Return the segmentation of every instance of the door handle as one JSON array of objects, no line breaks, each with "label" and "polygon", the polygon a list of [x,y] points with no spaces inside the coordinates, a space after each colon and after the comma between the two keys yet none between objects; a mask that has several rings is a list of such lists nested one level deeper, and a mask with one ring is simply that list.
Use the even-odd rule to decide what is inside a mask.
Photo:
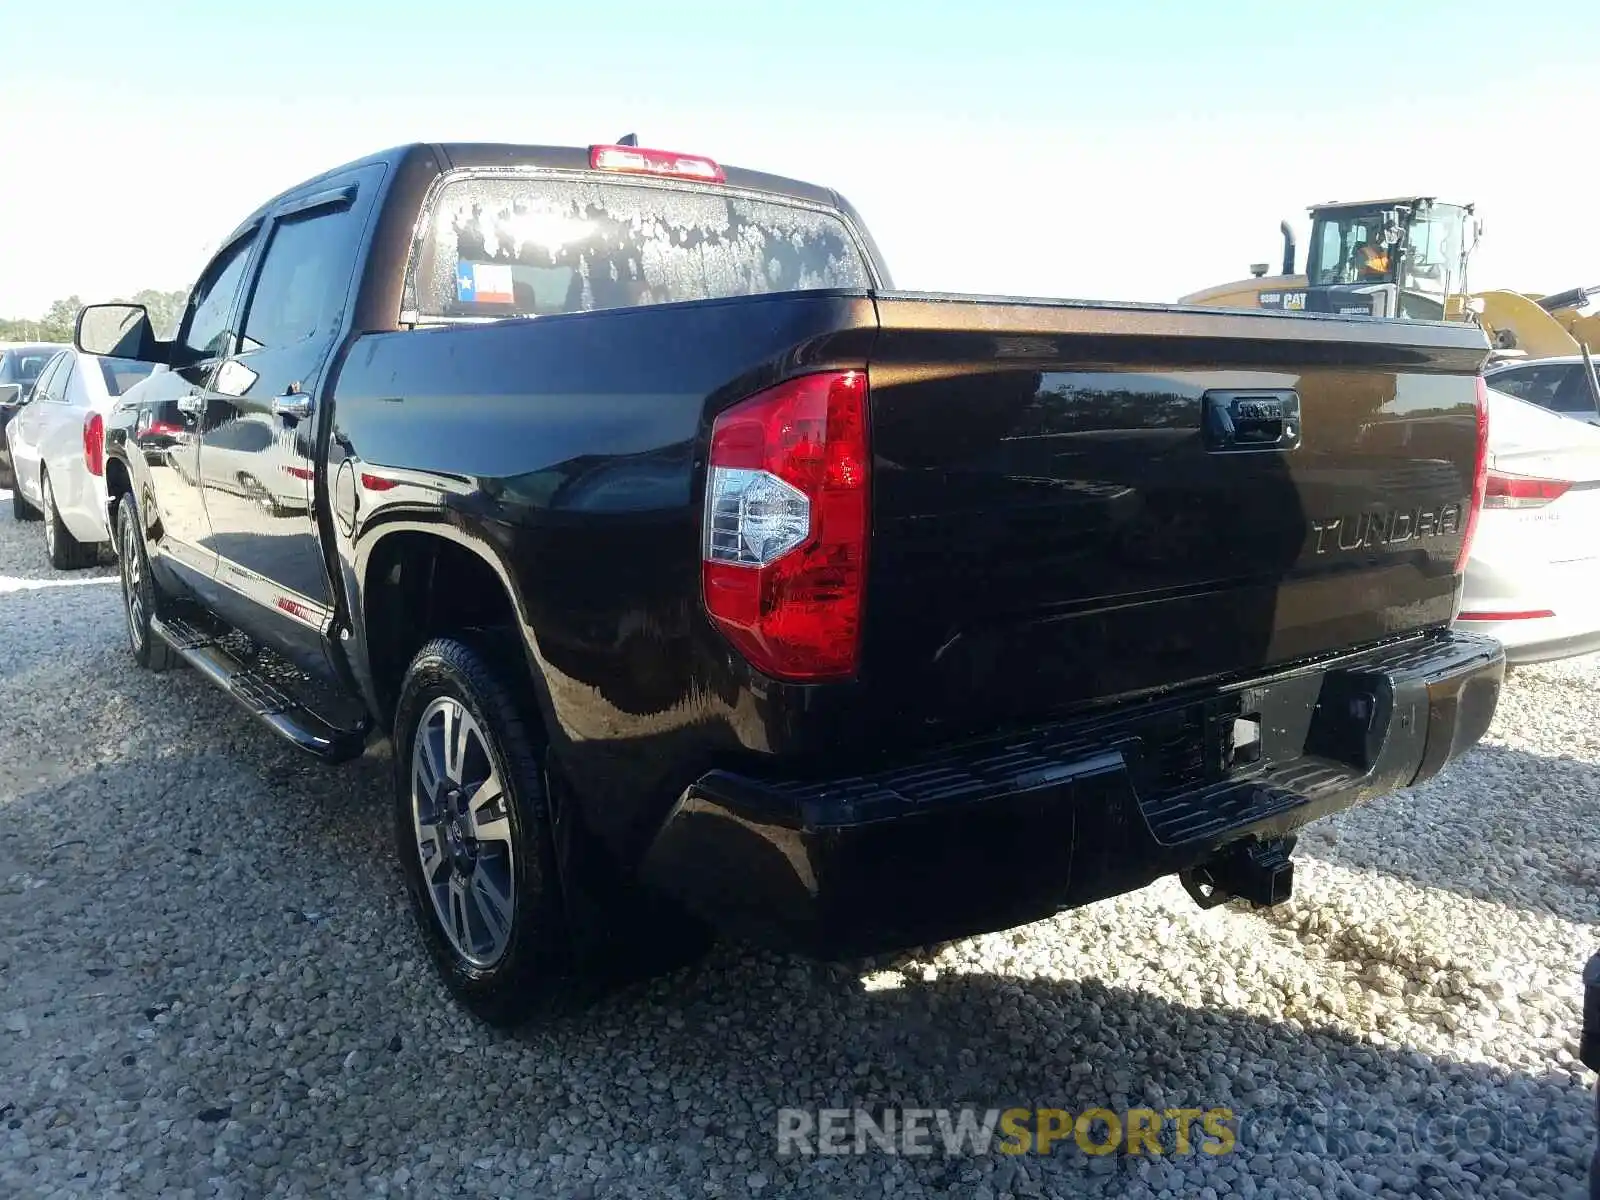
[{"label": "door handle", "polygon": [[273,398],[271,404],[273,413],[280,416],[301,419],[310,416],[313,408],[312,398],[309,394],[291,390]]},{"label": "door handle", "polygon": [[1302,432],[1300,398],[1293,390],[1252,390],[1248,391],[1207,391],[1203,397],[1203,436],[1206,449],[1211,453],[1266,451],[1292,451],[1300,447]]},{"label": "door handle", "polygon": [[181,396],[176,401],[176,407],[182,413],[194,416],[200,414],[204,406],[203,400],[199,393],[192,392]]}]

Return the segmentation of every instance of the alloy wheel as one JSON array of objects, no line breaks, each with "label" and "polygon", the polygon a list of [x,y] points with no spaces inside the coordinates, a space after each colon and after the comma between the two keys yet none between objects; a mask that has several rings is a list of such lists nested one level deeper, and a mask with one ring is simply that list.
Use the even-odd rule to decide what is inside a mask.
[{"label": "alloy wheel", "polygon": [[42,504],[44,531],[47,550],[53,559],[56,553],[56,531],[57,517],[53,494],[53,487],[48,476],[42,476]]},{"label": "alloy wheel", "polygon": [[145,635],[145,618],[142,585],[142,565],[137,531],[134,520],[125,518],[122,523],[124,531],[123,542],[119,556],[126,615],[131,643],[135,653],[142,649]]},{"label": "alloy wheel", "polygon": [[442,695],[431,702],[419,717],[412,750],[411,804],[415,842],[424,882],[439,923],[456,953],[475,968],[491,967],[503,957],[510,942],[515,912],[514,854],[507,797],[479,723],[457,699]]}]

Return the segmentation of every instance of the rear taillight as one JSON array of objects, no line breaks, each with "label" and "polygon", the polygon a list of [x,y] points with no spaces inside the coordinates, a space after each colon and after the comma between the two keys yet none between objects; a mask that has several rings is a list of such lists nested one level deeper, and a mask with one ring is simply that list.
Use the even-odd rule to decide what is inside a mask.
[{"label": "rear taillight", "polygon": [[1525,509],[1542,507],[1557,499],[1571,488],[1571,482],[1490,471],[1488,475],[1484,501],[1485,509]]},{"label": "rear taillight", "polygon": [[702,547],[704,602],[714,624],[755,668],[776,678],[805,683],[850,678],[858,668],[868,537],[868,385],[863,371],[844,371],[800,376],[745,400],[719,415],[712,426]]},{"label": "rear taillight", "polygon": [[1473,485],[1468,507],[1462,541],[1454,571],[1458,576],[1464,572],[1468,561],[1480,513],[1483,508],[1488,476],[1488,399],[1486,382],[1480,373],[1476,382],[1476,441]]},{"label": "rear taillight", "polygon": [[616,172],[684,178],[717,183],[725,183],[725,173],[715,161],[701,156],[685,155],[674,152],[617,145],[597,145],[590,148],[591,169]]},{"label": "rear taillight", "polygon": [[103,417],[98,412],[92,412],[85,419],[83,426],[83,453],[85,465],[92,476],[102,476],[104,468],[104,428]]}]

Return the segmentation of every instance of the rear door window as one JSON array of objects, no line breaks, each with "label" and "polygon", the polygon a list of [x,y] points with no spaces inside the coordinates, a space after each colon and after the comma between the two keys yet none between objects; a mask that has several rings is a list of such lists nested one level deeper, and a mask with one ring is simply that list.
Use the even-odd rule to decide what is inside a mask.
[{"label": "rear door window", "polygon": [[866,289],[872,284],[865,258],[842,218],[826,209],[740,191],[606,180],[501,176],[454,179],[440,188],[412,279],[412,298],[421,317],[532,316],[813,289]]},{"label": "rear door window", "polygon": [[359,248],[361,230],[348,202],[335,207],[318,207],[275,223],[244,321],[242,351],[285,347],[316,337],[330,337],[339,324]]},{"label": "rear door window", "polygon": [[1551,407],[1557,412],[1588,415],[1596,413],[1596,405],[1585,376],[1586,367],[1580,362],[1565,367],[1562,380],[1554,395]]},{"label": "rear door window", "polygon": [[1553,410],[1556,397],[1562,386],[1565,376],[1565,369],[1558,365],[1541,365],[1514,369],[1493,375],[1487,381],[1492,387],[1544,408]]}]

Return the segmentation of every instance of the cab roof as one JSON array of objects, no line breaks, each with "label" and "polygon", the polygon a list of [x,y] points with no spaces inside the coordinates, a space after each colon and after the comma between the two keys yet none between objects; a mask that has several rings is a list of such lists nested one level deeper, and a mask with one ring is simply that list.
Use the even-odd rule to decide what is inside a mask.
[{"label": "cab roof", "polygon": [[[590,172],[590,148],[478,142],[418,143],[396,146],[331,168],[278,193],[239,223],[229,241],[258,221],[285,199],[349,170],[381,163],[394,168],[431,156],[440,171],[477,168],[525,168]],[[790,178],[722,164],[727,186],[766,193],[815,204],[841,208],[841,198],[831,189]],[[622,176],[618,178],[638,180],[640,176]]]},{"label": "cab roof", "polygon": [[1313,215],[1320,212],[1377,208],[1402,205],[1415,207],[1440,203],[1448,203],[1471,212],[1474,206],[1470,204],[1458,204],[1452,201],[1441,201],[1435,196],[1401,196],[1357,201],[1332,201],[1312,206],[1307,211]]}]

